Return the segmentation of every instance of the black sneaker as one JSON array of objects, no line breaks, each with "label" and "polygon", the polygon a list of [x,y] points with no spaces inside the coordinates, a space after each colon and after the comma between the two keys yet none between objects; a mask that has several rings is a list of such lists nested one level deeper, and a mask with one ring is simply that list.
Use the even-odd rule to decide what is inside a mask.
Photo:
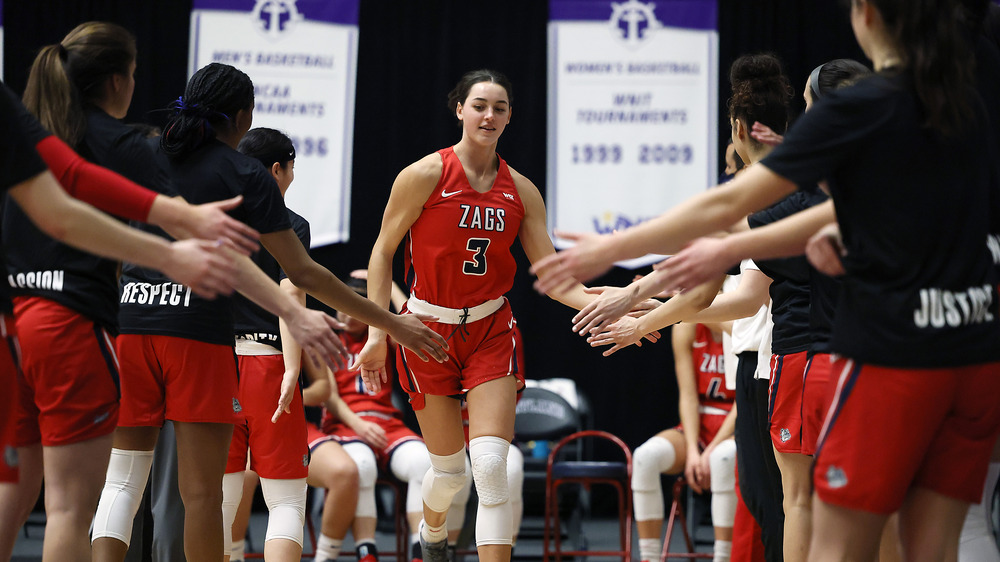
[{"label": "black sneaker", "polygon": [[364,543],[356,546],[356,553],[358,562],[378,562],[378,552],[376,546],[372,543]]},{"label": "black sneaker", "polygon": [[419,534],[420,545],[423,562],[448,562],[447,543],[447,538],[440,541],[431,543],[426,541],[422,533],[423,521],[421,524],[421,530]]}]

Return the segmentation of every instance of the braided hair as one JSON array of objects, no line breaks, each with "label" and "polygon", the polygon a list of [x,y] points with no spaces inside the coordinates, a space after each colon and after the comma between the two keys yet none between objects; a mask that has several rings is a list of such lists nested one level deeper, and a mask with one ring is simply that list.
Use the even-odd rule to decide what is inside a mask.
[{"label": "braided hair", "polygon": [[212,63],[197,71],[188,82],[184,95],[173,104],[174,114],[167,123],[159,144],[167,155],[175,159],[183,158],[207,142],[215,138],[218,130],[224,130],[235,126],[234,120],[239,110],[249,110],[253,107],[254,93],[252,81],[245,73],[232,66],[218,63]]}]

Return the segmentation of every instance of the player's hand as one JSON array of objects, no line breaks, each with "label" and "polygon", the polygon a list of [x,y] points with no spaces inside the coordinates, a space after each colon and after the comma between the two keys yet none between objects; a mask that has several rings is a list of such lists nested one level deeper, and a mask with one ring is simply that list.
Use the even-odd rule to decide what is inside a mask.
[{"label": "player's hand", "polygon": [[711,490],[711,479],[710,454],[714,449],[716,445],[710,444],[701,454],[699,470],[700,478],[700,485],[706,490]]},{"label": "player's hand", "polygon": [[690,488],[699,494],[703,493],[704,489],[702,482],[701,467],[701,455],[697,448],[692,448],[688,447],[685,463],[685,478]]},{"label": "player's hand", "polygon": [[395,316],[395,327],[386,330],[397,343],[412,351],[423,361],[435,360],[439,362],[444,362],[448,360],[448,344],[444,337],[425,326],[423,322],[431,322],[436,321],[437,317],[421,314],[404,314]]},{"label": "player's hand", "polygon": [[364,420],[360,420],[356,427],[353,428],[360,438],[375,449],[383,449],[388,446],[388,437],[382,427],[375,423]]},{"label": "player's hand", "polygon": [[386,367],[387,344],[385,338],[375,338],[369,337],[354,363],[349,367],[351,371],[357,371],[361,373],[366,389],[373,393],[381,390],[382,384],[388,382]]},{"label": "player's hand", "polygon": [[659,263],[654,266],[666,286],[682,290],[695,287],[713,279],[717,279],[726,273],[733,264],[740,262],[729,254],[729,245],[725,238],[701,237],[688,244],[676,255]]},{"label": "player's hand", "polygon": [[753,124],[751,132],[751,136],[758,141],[769,146],[777,146],[783,143],[783,136],[774,132],[772,129],[758,121]]},{"label": "player's hand", "polygon": [[834,222],[823,227],[808,240],[806,248],[806,255],[809,261],[816,269],[829,276],[838,276],[846,274],[841,258],[848,254],[843,245],[839,225]]},{"label": "player's hand", "polygon": [[640,318],[651,312],[663,304],[662,301],[654,299],[646,299],[634,305],[627,315],[634,318]]},{"label": "player's hand", "polygon": [[230,295],[234,290],[232,281],[237,277],[237,266],[230,252],[221,241],[213,242],[195,239],[172,242],[163,258],[163,265],[159,268],[162,272],[178,282],[188,287],[200,297],[208,299],[213,299],[220,295]]},{"label": "player's hand", "polygon": [[344,344],[334,330],[339,329],[344,329],[344,325],[332,318],[324,312],[298,307],[294,315],[286,319],[286,324],[296,342],[300,344],[304,356],[316,366],[326,365],[334,371],[339,370],[347,366],[349,353]]},{"label": "player's hand", "polygon": [[585,288],[586,293],[599,295],[573,317],[573,330],[582,336],[599,332],[626,314],[633,308],[637,295],[637,287],[630,285],[626,287],[595,287]]},{"label": "player's hand", "polygon": [[577,243],[573,247],[542,258],[531,266],[530,272],[538,277],[534,286],[541,294],[557,293],[568,289],[578,282],[591,280],[607,271],[613,265],[613,260],[609,259],[610,237],[605,235],[574,233],[556,231],[555,236]]},{"label": "player's hand", "polygon": [[234,250],[244,255],[250,255],[259,249],[259,233],[244,223],[229,216],[226,212],[239,206],[243,200],[241,195],[230,199],[197,205],[191,205],[178,198],[183,204],[184,212],[172,223],[161,226],[177,239],[199,238],[209,240],[224,240]]},{"label": "player's hand", "polygon": [[604,330],[587,338],[587,342],[593,347],[612,345],[610,349],[604,351],[602,355],[606,357],[631,345],[641,346],[641,341],[644,335],[638,332],[638,320],[625,316],[620,319],[609,326]]},{"label": "player's hand", "polygon": [[283,413],[291,413],[290,407],[298,381],[298,371],[286,371],[283,375],[277,407],[271,418],[272,423],[276,423]]}]

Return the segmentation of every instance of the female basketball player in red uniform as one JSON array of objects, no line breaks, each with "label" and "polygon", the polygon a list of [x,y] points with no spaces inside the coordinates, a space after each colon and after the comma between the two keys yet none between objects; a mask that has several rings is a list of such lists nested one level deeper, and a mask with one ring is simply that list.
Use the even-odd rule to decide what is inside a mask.
[{"label": "female basketball player in red uniform", "polygon": [[633,457],[632,487],[635,517],[639,538],[640,560],[652,562],[659,560],[664,510],[660,474],[684,474],[690,486],[697,492],[710,488],[712,492],[712,518],[715,529],[714,562],[729,561],[732,544],[733,525],[736,509],[735,480],[736,445],[733,439],[736,412],[733,407],[734,393],[726,389],[724,382],[725,374],[721,331],[715,326],[682,323],[674,326],[672,332],[675,366],[679,395],[680,427],[661,431],[635,450]]},{"label": "female basketball player in red uniform", "polygon": [[[983,103],[971,88],[972,60],[955,2],[912,3],[901,0],[852,0],[851,21],[860,46],[874,63],[876,74],[826,100],[801,117],[772,154],[725,187],[708,192],[639,227],[612,237],[588,237],[575,250],[535,265],[541,269],[561,261],[558,273],[548,270],[539,288],[559,287],[572,276],[587,278],[631,253],[675,251],[685,240],[723,226],[748,211],[793,191],[797,183],[827,180],[835,203],[844,251],[844,285],[836,312],[831,349],[843,356],[833,367],[840,377],[817,454],[813,481],[816,490],[810,560],[869,558],[876,551],[880,530],[888,514],[900,509],[900,535],[906,559],[940,560],[955,556],[962,521],[970,503],[979,500],[990,454],[1000,423],[1000,409],[992,398],[1000,388],[996,340],[999,335],[993,262],[983,242],[991,230],[991,142]],[[831,205],[816,207],[828,223],[834,220]],[[930,224],[962,224],[962,228],[928,230]],[[901,184],[906,186],[906,205],[899,205]]]},{"label": "female basketball player in red uniform", "polygon": [[[495,71],[480,70],[467,73],[449,95],[448,106],[461,123],[463,134],[460,143],[429,155],[402,170],[393,185],[369,268],[369,299],[388,307],[392,257],[404,237],[410,295],[407,310],[439,317],[431,327],[450,340],[449,362],[437,364],[421,363],[408,350],[400,354],[397,362],[401,385],[410,394],[433,464],[423,483],[424,517],[421,539],[424,560],[444,561],[446,546],[445,516],[453,496],[465,482],[465,441],[458,397],[464,396],[469,404],[472,470],[480,500],[476,539],[482,561],[509,560],[511,547],[512,519],[505,463],[513,429],[516,391],[524,385],[514,357],[513,316],[503,295],[512,285],[516,265],[509,249],[517,237],[531,263],[555,252],[546,229],[543,199],[531,181],[510,168],[496,153],[497,142],[511,118],[511,88],[508,79]],[[371,390],[377,390],[385,380],[386,339],[383,331],[373,328],[357,363]],[[579,284],[549,296],[578,309],[592,299]]]}]

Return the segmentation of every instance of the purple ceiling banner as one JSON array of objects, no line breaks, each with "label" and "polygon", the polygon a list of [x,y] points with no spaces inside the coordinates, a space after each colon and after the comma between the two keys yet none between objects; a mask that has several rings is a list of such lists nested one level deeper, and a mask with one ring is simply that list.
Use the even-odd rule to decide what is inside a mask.
[{"label": "purple ceiling banner", "polygon": [[[549,112],[548,125],[547,204],[550,229],[578,232],[607,233],[632,226],[654,217],[715,183],[718,125],[716,121],[718,70],[717,0],[550,0],[548,87]],[[636,267],[657,261],[661,256],[650,256],[618,265]],[[555,241],[559,248],[570,245],[564,241]]]}]

